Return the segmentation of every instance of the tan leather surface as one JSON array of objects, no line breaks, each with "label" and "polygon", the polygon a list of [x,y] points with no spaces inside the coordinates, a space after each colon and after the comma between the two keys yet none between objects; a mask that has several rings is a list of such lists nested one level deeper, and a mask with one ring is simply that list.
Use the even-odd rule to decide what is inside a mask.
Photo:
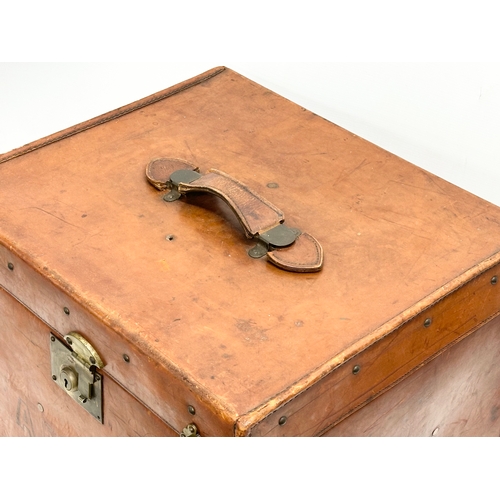
[{"label": "tan leather surface", "polygon": [[[83,332],[104,361],[103,372],[106,378],[112,380],[129,391],[148,408],[157,414],[179,434],[188,423],[201,424],[202,435],[229,436],[234,435],[234,422],[237,416],[229,407],[190,380],[183,377],[176,365],[166,358],[159,358],[159,353],[149,353],[140,336],[130,338],[111,317],[107,316],[102,309],[90,313],[84,297],[73,294],[71,289],[61,289],[57,274],[53,284],[16,255],[0,245],[0,262],[11,263],[12,270],[6,265],[0,267],[0,284],[45,323],[46,328],[62,336],[72,331]],[[30,313],[22,314],[12,308],[7,308],[8,313],[0,316],[0,323],[6,332],[13,331],[9,325],[16,325],[16,331],[23,332],[23,321]],[[33,330],[32,344],[45,344],[47,339],[35,337],[40,328]],[[188,411],[188,405],[196,408],[196,415],[192,416]],[[47,377],[46,371],[41,368],[38,376]],[[19,353],[20,361],[24,353]],[[107,412],[104,406],[104,419]],[[12,316],[5,320],[7,314]],[[123,359],[126,354],[128,362]]]},{"label": "tan leather surface", "polygon": [[[500,274],[500,265],[497,264],[432,305],[404,323],[400,327],[381,338],[314,383],[311,379],[303,387],[301,394],[272,412],[273,401],[266,402],[265,409],[266,416],[258,411],[240,418],[236,432],[242,435],[263,436],[311,436],[320,435],[328,428],[365,405],[384,392],[391,389],[406,376],[412,376],[423,365],[475,330],[474,329],[491,321],[500,312],[500,297],[497,286],[491,283],[491,279]],[[287,420],[286,425],[280,425],[279,421],[284,416]],[[500,401],[489,401],[493,405]],[[480,359],[473,362],[480,363]]]},{"label": "tan leather surface", "polygon": [[[37,272],[64,290],[100,320],[116,329],[127,341],[138,343],[144,355],[160,364],[177,367],[176,376],[238,416],[264,406],[270,400],[277,407],[304,389],[305,381],[316,380],[420,312],[427,296],[435,301],[450,292],[447,283],[459,286],[464,274],[500,251],[500,209],[418,168],[227,69],[203,81],[131,111],[40,148],[0,157],[0,220],[0,243],[25,259]],[[251,260],[241,249],[250,247],[231,211],[221,201],[205,195],[165,207],[160,193],[145,181],[144,170],[151,160],[165,156],[187,159],[203,171],[219,167],[265,197],[270,183],[280,186],[272,191],[273,203],[286,213],[289,226],[304,228],[322,243],[326,264],[320,274],[288,274],[262,260]]]},{"label": "tan leather surface", "polygon": [[463,341],[454,346],[407,379],[327,432],[325,436],[432,436],[436,437],[453,436],[485,436],[498,437],[500,433],[500,365],[498,361],[500,354],[500,318],[496,318]]}]

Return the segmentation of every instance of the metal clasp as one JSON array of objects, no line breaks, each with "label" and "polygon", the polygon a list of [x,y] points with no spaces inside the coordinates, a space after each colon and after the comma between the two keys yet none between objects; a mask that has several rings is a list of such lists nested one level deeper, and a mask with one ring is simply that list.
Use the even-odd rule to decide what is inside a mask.
[{"label": "metal clasp", "polygon": [[103,368],[104,364],[101,358],[91,344],[80,334],[76,332],[71,332],[65,337],[68,347],[51,334],[50,341],[52,379],[62,389],[77,403],[103,424],[102,403],[102,376],[96,372],[97,368]]},{"label": "metal clasp", "polygon": [[180,434],[180,437],[200,437],[198,430],[196,425],[192,423],[193,424],[188,424],[182,431]]}]

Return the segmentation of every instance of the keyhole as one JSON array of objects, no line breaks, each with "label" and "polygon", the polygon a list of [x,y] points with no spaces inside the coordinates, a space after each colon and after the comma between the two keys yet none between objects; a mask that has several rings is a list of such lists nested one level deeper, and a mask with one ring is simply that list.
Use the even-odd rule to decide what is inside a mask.
[{"label": "keyhole", "polygon": [[61,379],[64,383],[64,388],[69,392],[75,391],[78,386],[78,375],[75,370],[71,367],[63,367],[61,371]]}]

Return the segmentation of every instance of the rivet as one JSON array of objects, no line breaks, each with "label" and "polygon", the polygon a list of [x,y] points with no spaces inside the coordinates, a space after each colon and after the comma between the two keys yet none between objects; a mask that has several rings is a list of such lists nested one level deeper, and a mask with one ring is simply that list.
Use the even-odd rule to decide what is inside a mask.
[{"label": "rivet", "polygon": [[70,310],[66,307],[65,306],[63,310],[66,315],[69,315],[70,314]]},{"label": "rivet", "polygon": [[428,328],[431,324],[432,323],[432,319],[430,318],[426,318],[428,319],[425,319],[424,323],[424,327]]},{"label": "rivet", "polygon": [[173,241],[175,238],[176,237],[172,234],[167,235],[165,238],[167,241]]},{"label": "rivet", "polygon": [[51,336],[51,341],[54,342],[56,341],[54,340],[56,340],[54,336]]},{"label": "rivet", "polygon": [[57,378],[56,375],[52,375],[52,378],[54,381],[58,379]]},{"label": "rivet", "polygon": [[163,196],[163,200],[167,202],[172,202],[177,200],[178,198],[179,200],[180,195],[179,193],[175,191],[172,191]]},{"label": "rivet", "polygon": [[359,373],[361,369],[362,368],[358,365],[355,365],[352,370],[352,373],[355,375]]},{"label": "rivet", "polygon": [[37,407],[40,412],[43,412],[44,410],[43,406],[41,406],[43,405],[39,403],[38,402]]},{"label": "rivet", "polygon": [[491,284],[493,285],[497,284],[498,279],[496,275],[492,277],[491,280]]},{"label": "rivet", "polygon": [[259,258],[266,254],[265,253],[263,254],[259,245],[258,245],[254,247],[253,247],[249,250],[248,251],[248,255],[253,258]]},{"label": "rivet", "polygon": [[282,416],[279,420],[279,425],[281,426],[285,425],[287,421],[287,417],[286,416]]},{"label": "rivet", "polygon": [[274,182],[271,182],[267,184],[267,187],[273,189],[279,188],[279,184]]},{"label": "rivet", "polygon": [[130,363],[130,359],[128,355],[127,354],[123,354],[123,357],[124,361],[128,363],[129,361]]},{"label": "rivet", "polygon": [[14,266],[13,263],[9,262],[8,265],[8,269],[12,271],[14,270]]},{"label": "rivet", "polygon": [[90,355],[89,360],[91,364],[95,364],[96,362],[95,358],[92,356],[91,357]]},{"label": "rivet", "polygon": [[191,405],[188,406],[188,411],[191,415],[195,415],[196,411],[194,407]]},{"label": "rivet", "polygon": [[96,374],[95,375],[95,381],[100,381],[101,379],[100,375]]},{"label": "rivet", "polygon": [[72,339],[69,337],[67,337],[66,340],[69,345],[72,345]]}]

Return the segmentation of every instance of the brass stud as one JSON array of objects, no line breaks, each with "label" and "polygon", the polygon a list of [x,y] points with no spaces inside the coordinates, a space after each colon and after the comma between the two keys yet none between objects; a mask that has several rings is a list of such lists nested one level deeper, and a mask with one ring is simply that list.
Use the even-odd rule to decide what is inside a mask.
[{"label": "brass stud", "polygon": [[491,284],[493,285],[497,284],[498,279],[496,275],[492,277],[491,280]]},{"label": "brass stud", "polygon": [[188,406],[188,411],[191,415],[195,415],[196,411],[194,407],[191,405]]},{"label": "brass stud", "polygon": [[432,323],[432,319],[430,318],[426,318],[428,319],[425,319],[424,323],[424,327],[428,328],[431,324]]},{"label": "brass stud", "polygon": [[361,369],[360,365],[355,365],[352,370],[352,373],[355,375],[359,373]]},{"label": "brass stud", "polygon": [[130,362],[130,358],[127,354],[123,354],[123,358],[125,362],[129,363]]},{"label": "brass stud", "polygon": [[286,416],[282,416],[279,420],[279,425],[281,426],[285,425],[287,421],[287,417]]},{"label": "brass stud", "polygon": [[91,357],[90,355],[89,360],[91,364],[95,364],[96,362],[95,358],[92,356]]},{"label": "brass stud", "polygon": [[14,270],[14,266],[13,263],[9,262],[7,268],[8,266],[8,269],[12,271]]},{"label": "brass stud", "polygon": [[70,310],[66,307],[64,307],[63,310],[66,315],[69,315],[70,314]]}]

